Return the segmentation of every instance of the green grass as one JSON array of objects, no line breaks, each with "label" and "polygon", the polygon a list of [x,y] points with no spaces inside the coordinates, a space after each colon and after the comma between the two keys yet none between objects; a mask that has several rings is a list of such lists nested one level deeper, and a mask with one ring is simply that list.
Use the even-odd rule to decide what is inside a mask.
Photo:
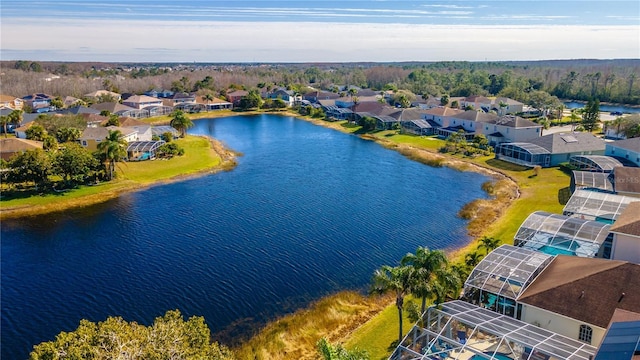
[{"label": "green grass", "polygon": [[185,155],[166,160],[159,160],[121,163],[119,168],[124,178],[143,184],[147,184],[176,177],[195,173],[212,168],[221,164],[221,158],[210,149],[209,141],[205,138],[189,136],[184,139],[177,140],[176,143],[185,150]]},{"label": "green grass", "polygon": [[[512,244],[514,236],[522,222],[534,211],[541,210],[556,213],[561,213],[570,181],[569,176],[558,168],[539,169],[537,177],[532,169],[497,160],[492,156],[470,158],[459,155],[447,155],[441,155],[450,160],[461,160],[500,172],[516,182],[520,192],[519,198],[512,202],[503,215],[496,221],[491,221],[489,225],[484,227],[480,236],[487,236],[499,238],[503,243]],[[394,349],[388,346],[397,340],[398,323],[395,305],[391,305],[351,334],[345,341],[346,347],[351,348],[357,347],[366,350],[371,354],[373,359],[386,359]],[[400,145],[407,145],[432,152],[436,152],[445,142],[439,139],[409,135],[401,135],[394,131],[386,131],[368,135],[386,142],[390,142]],[[468,247],[456,254],[454,261],[464,258],[465,251],[476,251],[477,245],[473,241]],[[408,332],[413,324],[405,319],[404,334]]]},{"label": "green grass", "polygon": [[[370,359],[375,360],[387,359],[397,345],[398,329],[398,312],[395,303],[387,307],[373,318],[351,333],[345,344],[346,349],[353,349],[357,348],[366,350],[370,354]],[[403,334],[405,334],[415,325],[407,317],[405,311],[403,317]],[[405,304],[409,303],[410,299],[408,296],[405,300]]]},{"label": "green grass", "polygon": [[0,200],[0,216],[4,217],[11,216],[34,215],[34,214],[64,210],[69,208],[88,205],[105,201],[115,197],[124,192],[134,190],[156,182],[168,181],[181,176],[186,176],[221,167],[222,159],[211,147],[208,139],[194,136],[188,136],[177,141],[185,150],[185,155],[167,160],[159,160],[127,163],[123,162],[117,164],[117,179],[92,186],[82,186],[68,191],[39,194],[32,191],[26,191],[22,193],[15,193]]}]

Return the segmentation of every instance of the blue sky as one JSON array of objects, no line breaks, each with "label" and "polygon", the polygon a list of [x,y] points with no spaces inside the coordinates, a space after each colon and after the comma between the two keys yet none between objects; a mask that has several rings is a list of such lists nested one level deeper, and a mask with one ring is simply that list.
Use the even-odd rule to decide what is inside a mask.
[{"label": "blue sky", "polygon": [[410,1],[396,0],[290,1],[211,1],[123,0],[101,1],[75,0],[43,1],[3,0],[0,6],[1,60],[78,61],[213,62],[343,62],[356,61],[525,60],[591,58],[640,58],[640,1],[563,1]]}]

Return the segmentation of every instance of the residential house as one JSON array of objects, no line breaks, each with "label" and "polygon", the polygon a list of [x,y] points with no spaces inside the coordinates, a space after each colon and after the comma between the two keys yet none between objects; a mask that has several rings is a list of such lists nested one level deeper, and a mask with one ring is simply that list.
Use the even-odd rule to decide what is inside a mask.
[{"label": "residential house", "polygon": [[493,101],[486,97],[477,95],[473,95],[464,98],[459,101],[460,107],[462,109],[466,109],[464,108],[470,107],[474,110],[481,110],[485,112],[489,112],[493,105]]},{"label": "residential house", "polygon": [[524,104],[518,101],[509,98],[503,97],[497,97],[493,102],[491,109],[495,111],[500,115],[515,114],[524,112]]},{"label": "residential house", "polygon": [[483,123],[497,123],[499,119],[497,115],[474,110],[468,110],[451,116],[450,115],[449,120],[447,127],[442,127],[438,129],[438,134],[444,138],[448,137],[455,133],[464,132],[465,138],[470,141],[477,134],[482,133]]},{"label": "residential house", "polygon": [[613,184],[614,190],[617,194],[625,196],[636,197],[640,197],[640,168],[636,167],[616,167],[613,171]]},{"label": "residential house", "polygon": [[424,111],[424,119],[433,121],[440,127],[449,127],[451,122],[451,118],[465,112],[461,110],[448,107],[435,107]]},{"label": "residential house", "polygon": [[417,135],[432,135],[436,133],[438,125],[432,120],[425,119],[425,113],[426,111],[420,108],[410,108],[406,109],[401,109],[389,115],[399,120],[400,126],[400,131],[403,133],[409,133]]},{"label": "residential house", "polygon": [[177,92],[170,96],[163,99],[162,103],[166,106],[174,107],[176,106],[190,104],[196,104],[196,96],[185,92]]},{"label": "residential house", "polygon": [[336,93],[325,91],[321,91],[317,90],[304,94],[302,98],[304,100],[306,100],[312,103],[316,103],[320,101],[321,100],[334,100],[340,98],[340,95]]},{"label": "residential house", "polygon": [[100,114],[100,111],[94,108],[83,106],[76,106],[70,108],[58,110],[55,112],[58,114],[70,114],[74,115],[83,114]]},{"label": "residential house", "polygon": [[624,261],[561,255],[551,255],[540,252],[508,245],[503,245],[486,255],[474,269],[465,282],[464,297],[468,302],[501,314],[521,320],[536,327],[580,341],[586,344],[598,345],[601,341],[617,309],[640,313],[640,265]]},{"label": "residential house", "polygon": [[518,116],[510,115],[504,115],[499,117],[491,116],[486,116],[487,119],[481,120],[478,128],[481,134],[485,135],[492,146],[505,142],[523,142],[542,136],[543,126]]},{"label": "residential house", "polygon": [[604,140],[589,133],[574,132],[572,133],[557,133],[546,135],[522,142],[501,143],[496,147],[495,154],[496,159],[502,160],[521,165],[532,167],[538,165],[543,167],[556,166],[564,162],[568,162],[573,155],[603,155],[605,152],[605,144]]},{"label": "residential house", "polygon": [[248,95],[248,91],[242,90],[236,90],[234,91],[228,92],[226,95],[227,100],[230,102],[236,107],[240,105],[240,101]]},{"label": "residential house", "polygon": [[162,98],[168,98],[174,95],[174,92],[170,90],[164,89],[151,89],[143,94],[151,97]]},{"label": "residential house", "polygon": [[629,138],[631,139],[619,140],[615,141],[606,143],[606,149],[605,154],[614,157],[619,158],[625,161],[633,163],[636,166],[640,166],[640,138]]},{"label": "residential house", "polygon": [[64,107],[66,108],[73,107],[77,103],[82,100],[71,96],[66,96],[63,100]]},{"label": "residential house", "polygon": [[86,126],[89,127],[95,127],[102,126],[102,124],[106,123],[109,119],[108,117],[97,114],[87,113],[80,113],[81,117],[86,121]]},{"label": "residential house", "polygon": [[159,99],[144,95],[134,95],[123,101],[124,105],[140,110],[146,107],[151,106],[163,106],[163,101]]},{"label": "residential house", "polygon": [[79,140],[80,144],[88,150],[90,151],[94,151],[98,149],[98,144],[106,139],[109,134],[109,131],[115,131],[117,130],[121,132],[121,139],[123,139],[128,143],[136,140],[138,135],[137,130],[130,128],[118,127],[112,126],[105,127],[85,128]]},{"label": "residential house", "polygon": [[266,96],[271,100],[280,99],[289,107],[293,106],[297,102],[301,101],[303,99],[299,96],[296,96],[294,91],[281,88],[271,92]]},{"label": "residential house", "polygon": [[0,108],[7,108],[13,110],[22,110],[23,106],[23,100],[10,95],[0,94]]},{"label": "residential house", "polygon": [[233,108],[233,103],[223,100],[219,98],[215,97],[211,100],[207,100],[202,96],[196,96],[196,103],[204,106],[206,111],[213,110],[220,110],[229,109],[229,110]]},{"label": "residential house", "polygon": [[629,204],[620,215],[612,226],[610,230],[613,235],[611,250],[611,259],[627,261],[640,264],[640,199]]},{"label": "residential house", "polygon": [[23,102],[27,105],[32,109],[34,113],[42,113],[52,111],[56,109],[51,106],[51,100],[53,100],[52,96],[42,93],[34,93],[36,94],[27,95],[22,98]]},{"label": "residential house", "polygon": [[588,258],[558,255],[522,293],[517,300],[522,306],[521,320],[592,345],[600,344],[615,313],[618,309],[640,314],[640,265],[624,261]]},{"label": "residential house", "polygon": [[121,100],[121,94],[114,92],[106,90],[99,90],[86,94],[82,95],[86,98],[98,101],[101,99],[109,99],[109,101],[115,101],[117,102]]},{"label": "residential house", "polygon": [[28,150],[37,149],[43,149],[43,142],[30,140],[19,138],[0,138],[0,158],[7,161],[16,154],[24,152]]},{"label": "residential house", "polygon": [[417,107],[425,110],[435,108],[442,106],[440,99],[432,96],[428,96],[425,100],[424,96],[418,95],[415,100],[411,103],[411,107]]},{"label": "residential house", "polygon": [[119,116],[129,117],[136,118],[145,118],[149,117],[150,112],[146,109],[139,109],[115,102],[109,102],[96,104],[91,105],[91,108],[101,111],[107,111],[112,114],[115,114]]}]

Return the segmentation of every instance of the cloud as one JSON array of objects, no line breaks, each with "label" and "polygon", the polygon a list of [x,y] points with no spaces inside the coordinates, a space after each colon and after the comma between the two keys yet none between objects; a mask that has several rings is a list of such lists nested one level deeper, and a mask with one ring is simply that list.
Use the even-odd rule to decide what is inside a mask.
[{"label": "cloud", "polygon": [[43,19],[36,23],[22,19],[7,19],[2,22],[3,59],[57,60],[76,61],[152,61],[247,62],[306,62],[325,61],[338,62],[359,61],[520,60],[586,58],[637,58],[640,53],[637,26],[533,25],[450,25],[359,23],[275,22],[205,21],[114,20],[84,19]]}]

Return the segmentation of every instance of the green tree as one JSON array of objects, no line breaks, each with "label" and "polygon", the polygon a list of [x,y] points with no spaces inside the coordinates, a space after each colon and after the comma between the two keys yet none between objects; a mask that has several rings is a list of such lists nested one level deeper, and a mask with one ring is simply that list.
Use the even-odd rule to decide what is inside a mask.
[{"label": "green tree", "polygon": [[[16,128],[20,126],[22,122],[23,118],[23,111],[18,109],[15,109],[10,112],[7,116],[9,125],[13,125],[15,129]],[[6,127],[5,129],[5,135],[6,133]]]},{"label": "green tree", "polygon": [[43,149],[46,150],[57,150],[58,148],[58,143],[55,137],[51,135],[47,134],[42,141],[43,141]]},{"label": "green tree", "polygon": [[448,261],[444,252],[440,250],[431,250],[426,247],[418,247],[415,254],[408,253],[401,259],[401,265],[414,267],[411,273],[411,292],[417,297],[421,298],[421,313],[425,312],[427,299],[429,299],[435,294],[434,285],[436,274],[442,270],[448,265]]},{"label": "green tree", "polygon": [[64,128],[60,128],[56,133],[56,137],[59,143],[75,142],[81,137],[82,133],[79,129],[75,128],[65,127]]},{"label": "green tree", "polygon": [[475,252],[470,252],[465,255],[465,264],[469,269],[473,268],[481,261],[483,256],[479,253],[474,251]]},{"label": "green tree", "polygon": [[116,126],[116,127],[120,126],[120,122],[119,117],[117,114],[109,114],[108,117],[109,117],[107,121],[104,126],[106,127],[111,126]]},{"label": "green tree", "polygon": [[96,360],[119,359],[131,359],[135,360],[152,359],[197,359],[230,360],[235,358],[232,352],[226,347],[210,341],[210,331],[202,317],[192,317],[185,321],[181,314],[178,310],[169,311],[162,317],[156,318],[153,324],[147,327],[133,322],[128,322],[119,317],[110,317],[102,322],[95,323],[82,319],[77,329],[71,332],[62,332],[56,336],[55,340],[36,345],[30,355],[30,360],[59,359],[92,359]]},{"label": "green tree", "polygon": [[2,125],[5,138],[8,137],[8,132],[9,116],[7,115],[3,115],[1,116],[0,117],[0,124]]},{"label": "green tree", "polygon": [[449,103],[449,95],[445,95],[447,94],[441,96],[440,101],[441,106],[447,106]]},{"label": "green tree", "polygon": [[263,101],[259,91],[256,89],[252,89],[248,91],[248,95],[243,98],[240,102],[240,108],[245,109],[260,108],[262,105]]},{"label": "green tree", "polygon": [[172,118],[170,122],[170,126],[171,126],[180,132],[182,138],[184,138],[186,134],[186,130],[194,125],[190,118],[181,110],[177,110],[172,114]]},{"label": "green tree", "polygon": [[16,183],[29,182],[33,182],[37,191],[39,185],[43,185],[48,183],[52,168],[51,160],[49,156],[44,150],[38,149],[32,149],[18,154],[12,157],[8,166],[11,169],[9,177],[11,182]]},{"label": "green tree", "polygon": [[109,176],[109,180],[113,179],[115,170],[115,166],[117,162],[125,158],[127,154],[126,151],[127,142],[122,137],[120,130],[112,131],[110,130],[106,139],[98,144],[98,151],[101,155],[102,160],[107,164],[107,167]]},{"label": "green tree", "polygon": [[597,99],[593,100],[590,99],[584,109],[583,114],[582,124],[584,128],[587,132],[591,132],[595,130],[598,126],[600,112],[599,107],[599,102]]},{"label": "green tree", "polygon": [[207,110],[208,110],[210,102],[214,100],[214,96],[210,93],[208,93],[204,95],[203,98],[206,102],[207,106]]},{"label": "green tree", "polygon": [[78,144],[74,143],[68,143],[59,151],[53,156],[53,173],[62,177],[66,187],[74,184],[83,182],[86,178],[90,176],[91,172],[96,170],[99,162],[84,148]]},{"label": "green tree", "polygon": [[412,291],[412,278],[411,274],[414,269],[410,266],[403,266],[393,267],[386,265],[384,265],[374,273],[372,281],[371,293],[382,294],[391,292],[395,294],[396,298],[396,306],[398,310],[399,324],[399,329],[398,342],[402,342],[403,328],[403,319],[402,315],[404,306],[404,297]]},{"label": "green tree", "polygon": [[43,126],[38,124],[35,124],[30,127],[25,131],[26,137],[28,140],[43,141],[49,135]]},{"label": "green tree", "polygon": [[485,254],[487,254],[501,245],[501,241],[500,239],[486,236],[483,236],[479,241],[479,243],[478,248],[485,249]]},{"label": "green tree", "polygon": [[56,109],[60,109],[64,108],[64,104],[63,100],[59,97],[55,97],[57,98],[52,99],[50,103],[50,105],[56,108]]},{"label": "green tree", "polygon": [[351,351],[346,350],[341,344],[333,345],[328,342],[325,338],[321,338],[317,343],[317,347],[318,351],[324,360],[369,360],[370,358],[367,352],[363,350],[355,349]]}]

